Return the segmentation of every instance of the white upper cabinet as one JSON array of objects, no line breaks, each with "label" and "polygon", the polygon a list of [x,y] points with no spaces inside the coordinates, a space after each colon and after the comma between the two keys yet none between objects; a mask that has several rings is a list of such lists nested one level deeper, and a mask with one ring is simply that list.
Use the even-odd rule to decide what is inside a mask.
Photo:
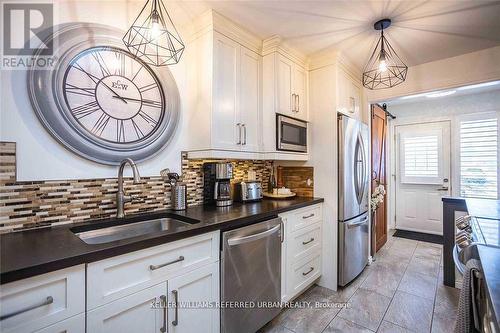
[{"label": "white upper cabinet", "polygon": [[238,101],[239,93],[240,48],[239,44],[220,34],[216,33],[214,36],[214,62],[213,85],[212,136],[212,148],[219,149],[239,150],[241,145],[241,131],[239,117],[239,105]]},{"label": "white upper cabinet", "polygon": [[[305,120],[307,120],[307,72],[302,66],[292,61],[286,57],[280,54],[277,54],[276,59],[276,95],[277,99],[276,104],[276,112]],[[265,93],[269,93],[267,90]]]},{"label": "white upper cabinet", "polygon": [[337,74],[338,72],[337,85],[337,111],[344,114],[357,119],[362,120],[361,109],[361,99],[362,89],[360,84],[354,79],[345,71],[341,68],[339,68]]},{"label": "white upper cabinet", "polygon": [[292,89],[293,85],[292,83],[292,79],[293,63],[288,59],[282,56],[278,56],[276,61],[277,63],[277,71],[276,75],[277,79],[277,112],[284,114],[291,114],[292,110],[292,106],[294,103],[292,93],[293,95]]},{"label": "white upper cabinet", "polygon": [[240,70],[241,76],[239,90],[240,103],[239,112],[239,120],[241,128],[242,141],[241,142],[241,149],[245,151],[256,152],[260,150],[261,136],[261,124],[260,126],[261,117],[260,113],[261,109],[261,71],[262,57],[256,53],[244,47],[240,47]]},{"label": "white upper cabinet", "polygon": [[200,20],[211,21],[201,30],[200,34],[191,44],[191,49],[193,53],[189,59],[193,61],[188,68],[188,77],[197,83],[190,86],[192,93],[190,101],[194,107],[190,108],[187,116],[189,123],[188,127],[191,132],[186,149],[190,158],[258,158],[261,151],[262,135],[262,120],[261,116],[262,94],[262,57],[260,53],[261,41],[214,12]]}]

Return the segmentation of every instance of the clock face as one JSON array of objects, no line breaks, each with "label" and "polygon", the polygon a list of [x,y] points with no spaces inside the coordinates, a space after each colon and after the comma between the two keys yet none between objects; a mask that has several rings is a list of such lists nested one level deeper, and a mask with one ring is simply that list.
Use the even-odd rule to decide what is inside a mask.
[{"label": "clock face", "polygon": [[111,143],[122,144],[128,144],[145,140],[156,131],[164,116],[165,110],[165,100],[162,88],[157,77],[146,64],[128,52],[118,48],[102,46],[89,48],[79,53],[69,62],[62,82],[63,95],[71,115],[85,131],[93,136]]}]

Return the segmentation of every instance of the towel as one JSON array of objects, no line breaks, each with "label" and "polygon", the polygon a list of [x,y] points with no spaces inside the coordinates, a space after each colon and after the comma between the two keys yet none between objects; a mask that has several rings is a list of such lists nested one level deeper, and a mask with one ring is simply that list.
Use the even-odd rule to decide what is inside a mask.
[{"label": "towel", "polygon": [[454,333],[471,333],[482,332],[480,315],[482,309],[479,309],[479,300],[482,296],[482,287],[481,289],[482,279],[481,266],[479,261],[475,259],[472,259],[467,262],[463,277],[463,282],[460,294],[457,318]]}]

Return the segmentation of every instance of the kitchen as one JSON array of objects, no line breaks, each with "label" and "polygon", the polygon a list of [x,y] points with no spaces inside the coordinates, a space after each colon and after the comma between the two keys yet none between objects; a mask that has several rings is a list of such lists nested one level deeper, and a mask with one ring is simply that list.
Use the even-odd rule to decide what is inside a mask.
[{"label": "kitchen", "polygon": [[[285,2],[83,1],[70,0],[40,3],[2,2],[4,37],[1,74],[0,189],[0,328],[6,332],[231,332],[280,331],[284,332],[361,331],[448,331],[454,327],[459,289],[450,285],[447,272],[450,266],[449,221],[441,216],[443,245],[394,236],[392,232],[412,231],[391,217],[398,199],[390,173],[396,173],[392,135],[405,116],[397,111],[399,98],[499,80],[500,45],[489,27],[500,8],[499,2],[455,4],[452,10],[437,0],[414,8],[408,3],[360,3],[290,2]],[[436,44],[449,43],[448,52],[418,50],[419,46],[404,42],[404,17],[419,21],[410,27],[418,40],[420,27],[435,13],[453,22],[463,15],[475,15],[484,24],[477,41],[465,33],[461,40],[428,37]],[[432,273],[434,293],[421,301],[427,311],[423,317],[411,316],[417,306],[395,308],[402,295],[416,295],[406,279],[429,282],[429,276],[405,274],[419,260],[436,268]],[[366,70],[374,53],[377,68],[385,73],[382,63],[392,66],[393,51],[404,60],[390,83]],[[29,60],[38,58],[37,66],[10,68],[5,59]],[[373,114],[378,106],[384,130],[375,138]],[[440,290],[451,298],[447,314],[439,313]],[[353,14],[361,10],[371,13],[362,21]],[[458,69],[472,65],[475,70],[465,76]],[[349,52],[358,37],[364,39],[355,52]],[[22,23],[28,24],[30,40],[23,36]],[[495,112],[490,95],[483,105]],[[462,196],[451,187],[444,195]],[[326,38],[313,35],[327,28]],[[385,193],[375,201],[377,187]],[[292,15],[298,24],[290,24],[287,15]],[[300,307],[310,301],[318,307]],[[281,304],[266,308],[254,304]],[[433,211],[443,211],[440,201]],[[428,17],[413,19],[424,11]],[[388,120],[394,111],[396,122]]]}]

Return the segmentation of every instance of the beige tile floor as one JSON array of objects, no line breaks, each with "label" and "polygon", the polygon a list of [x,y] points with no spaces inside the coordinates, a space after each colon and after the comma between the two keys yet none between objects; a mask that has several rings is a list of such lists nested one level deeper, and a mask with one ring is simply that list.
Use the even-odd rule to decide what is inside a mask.
[{"label": "beige tile floor", "polygon": [[[311,302],[312,308],[292,308],[283,310],[278,316],[261,330],[262,333],[287,333],[382,332],[386,333],[397,332],[453,332],[459,295],[459,290],[442,285],[442,246],[429,243],[392,237],[392,231],[388,241],[376,256],[376,262],[369,266],[349,285],[336,291],[317,286],[313,286],[295,300],[299,302]],[[324,304],[347,301],[348,307],[344,309],[321,307],[314,307],[315,301]]]}]

